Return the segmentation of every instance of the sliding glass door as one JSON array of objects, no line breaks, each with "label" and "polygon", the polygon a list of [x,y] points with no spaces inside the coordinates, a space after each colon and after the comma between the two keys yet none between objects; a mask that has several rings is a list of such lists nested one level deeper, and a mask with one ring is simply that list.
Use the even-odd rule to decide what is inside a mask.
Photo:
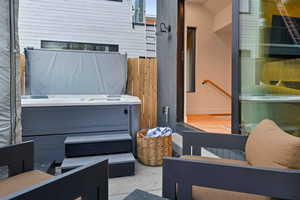
[{"label": "sliding glass door", "polygon": [[239,28],[240,42],[240,95],[239,99],[240,103],[240,123],[242,133],[246,134],[250,132],[257,123],[266,118],[273,120],[285,130],[292,134],[300,136],[300,0],[240,0]]}]

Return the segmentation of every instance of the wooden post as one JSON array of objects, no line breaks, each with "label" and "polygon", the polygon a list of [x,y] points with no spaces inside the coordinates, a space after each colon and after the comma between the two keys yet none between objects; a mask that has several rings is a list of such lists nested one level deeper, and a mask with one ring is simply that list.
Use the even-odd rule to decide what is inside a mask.
[{"label": "wooden post", "polygon": [[25,56],[24,54],[20,54],[19,57],[19,74],[20,78],[21,90],[21,95],[24,95],[25,93],[25,70],[26,72],[25,67]]}]

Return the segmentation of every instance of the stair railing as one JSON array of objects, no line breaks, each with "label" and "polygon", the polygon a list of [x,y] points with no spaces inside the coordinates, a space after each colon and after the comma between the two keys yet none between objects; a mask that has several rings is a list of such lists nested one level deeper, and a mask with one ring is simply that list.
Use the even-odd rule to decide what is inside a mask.
[{"label": "stair railing", "polygon": [[285,6],[285,1],[283,0],[277,0],[277,2],[276,4],[281,16],[282,16],[284,22],[288,30],[288,31],[292,38],[295,44],[298,45],[300,44],[300,35],[298,29],[299,29],[297,23],[290,17],[288,12]]},{"label": "stair railing", "polygon": [[208,83],[212,85],[212,86],[218,90],[226,96],[230,98],[232,98],[231,94],[230,94],[227,92],[221,87],[212,81],[210,80],[203,80],[202,83],[202,85],[204,85]]}]

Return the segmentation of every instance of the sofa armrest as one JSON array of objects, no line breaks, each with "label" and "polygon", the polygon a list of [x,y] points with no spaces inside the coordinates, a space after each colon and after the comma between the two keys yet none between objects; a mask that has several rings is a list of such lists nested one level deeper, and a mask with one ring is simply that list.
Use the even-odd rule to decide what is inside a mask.
[{"label": "sofa armrest", "polygon": [[248,138],[249,137],[235,134],[221,134],[215,133],[193,132],[185,132],[182,134],[183,138],[183,155],[190,155],[194,152],[192,152],[192,147],[195,148],[207,147],[224,149],[237,150],[244,151],[245,149],[245,145]]},{"label": "sofa armrest", "polygon": [[11,176],[24,172],[28,171],[33,170],[34,166],[34,143],[31,141],[27,142],[25,142],[20,144],[12,145],[0,148],[0,166],[8,166],[9,172],[9,176]]},{"label": "sofa armrest", "polygon": [[94,163],[70,171],[43,182],[39,184],[37,184],[18,192],[4,198],[1,200],[22,200],[26,199],[35,200],[74,200],[79,197],[81,197],[81,200],[108,200],[108,160],[103,161]]},{"label": "sofa armrest", "polygon": [[163,196],[172,200],[175,200],[176,196],[176,183],[178,186],[178,190],[177,197],[179,200],[192,199],[192,185],[233,191],[254,194],[266,196],[283,199],[289,199],[293,200],[300,199],[300,194],[299,190],[300,184],[300,170],[292,170],[274,169],[249,166],[239,166],[231,164],[227,164],[205,161],[186,160],[173,158],[165,158],[163,168]]}]

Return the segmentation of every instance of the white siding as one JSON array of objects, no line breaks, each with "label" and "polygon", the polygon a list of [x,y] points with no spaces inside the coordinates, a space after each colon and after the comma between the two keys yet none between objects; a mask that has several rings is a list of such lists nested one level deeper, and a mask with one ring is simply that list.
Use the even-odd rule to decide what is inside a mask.
[{"label": "white siding", "polygon": [[240,47],[243,52],[248,52],[249,55],[244,55],[241,60],[241,67],[242,73],[241,77],[242,83],[242,91],[250,87],[254,87],[258,84],[257,81],[257,75],[261,70],[259,66],[259,61],[261,53],[260,40],[261,35],[260,34],[260,29],[263,28],[262,20],[261,15],[261,2],[256,0],[242,0],[241,3],[241,7],[243,8],[247,7],[248,2],[250,5],[250,12],[245,14],[240,14]]},{"label": "white siding", "polygon": [[147,45],[146,44],[147,57],[156,57],[156,26],[148,25],[146,28],[146,43]]},{"label": "white siding", "polygon": [[62,41],[113,44],[118,44],[121,53],[127,53],[129,57],[135,57],[144,56],[146,51],[145,26],[132,26],[132,19],[131,0],[123,0],[123,2],[104,0],[20,0],[20,18],[19,22],[20,36],[20,44],[21,48],[30,47],[41,48],[41,40]]},{"label": "white siding", "polygon": [[253,0],[247,0],[249,1],[243,0],[245,1],[241,1],[241,7],[243,8],[247,7],[247,6],[250,1],[251,5],[251,8],[249,13],[245,14],[240,14],[240,37],[241,37],[240,41],[241,49],[243,50],[247,50],[251,51],[251,57],[256,59],[259,55],[259,48],[260,50],[259,41],[260,36],[259,32],[262,27],[260,15],[260,5],[259,1]]}]

